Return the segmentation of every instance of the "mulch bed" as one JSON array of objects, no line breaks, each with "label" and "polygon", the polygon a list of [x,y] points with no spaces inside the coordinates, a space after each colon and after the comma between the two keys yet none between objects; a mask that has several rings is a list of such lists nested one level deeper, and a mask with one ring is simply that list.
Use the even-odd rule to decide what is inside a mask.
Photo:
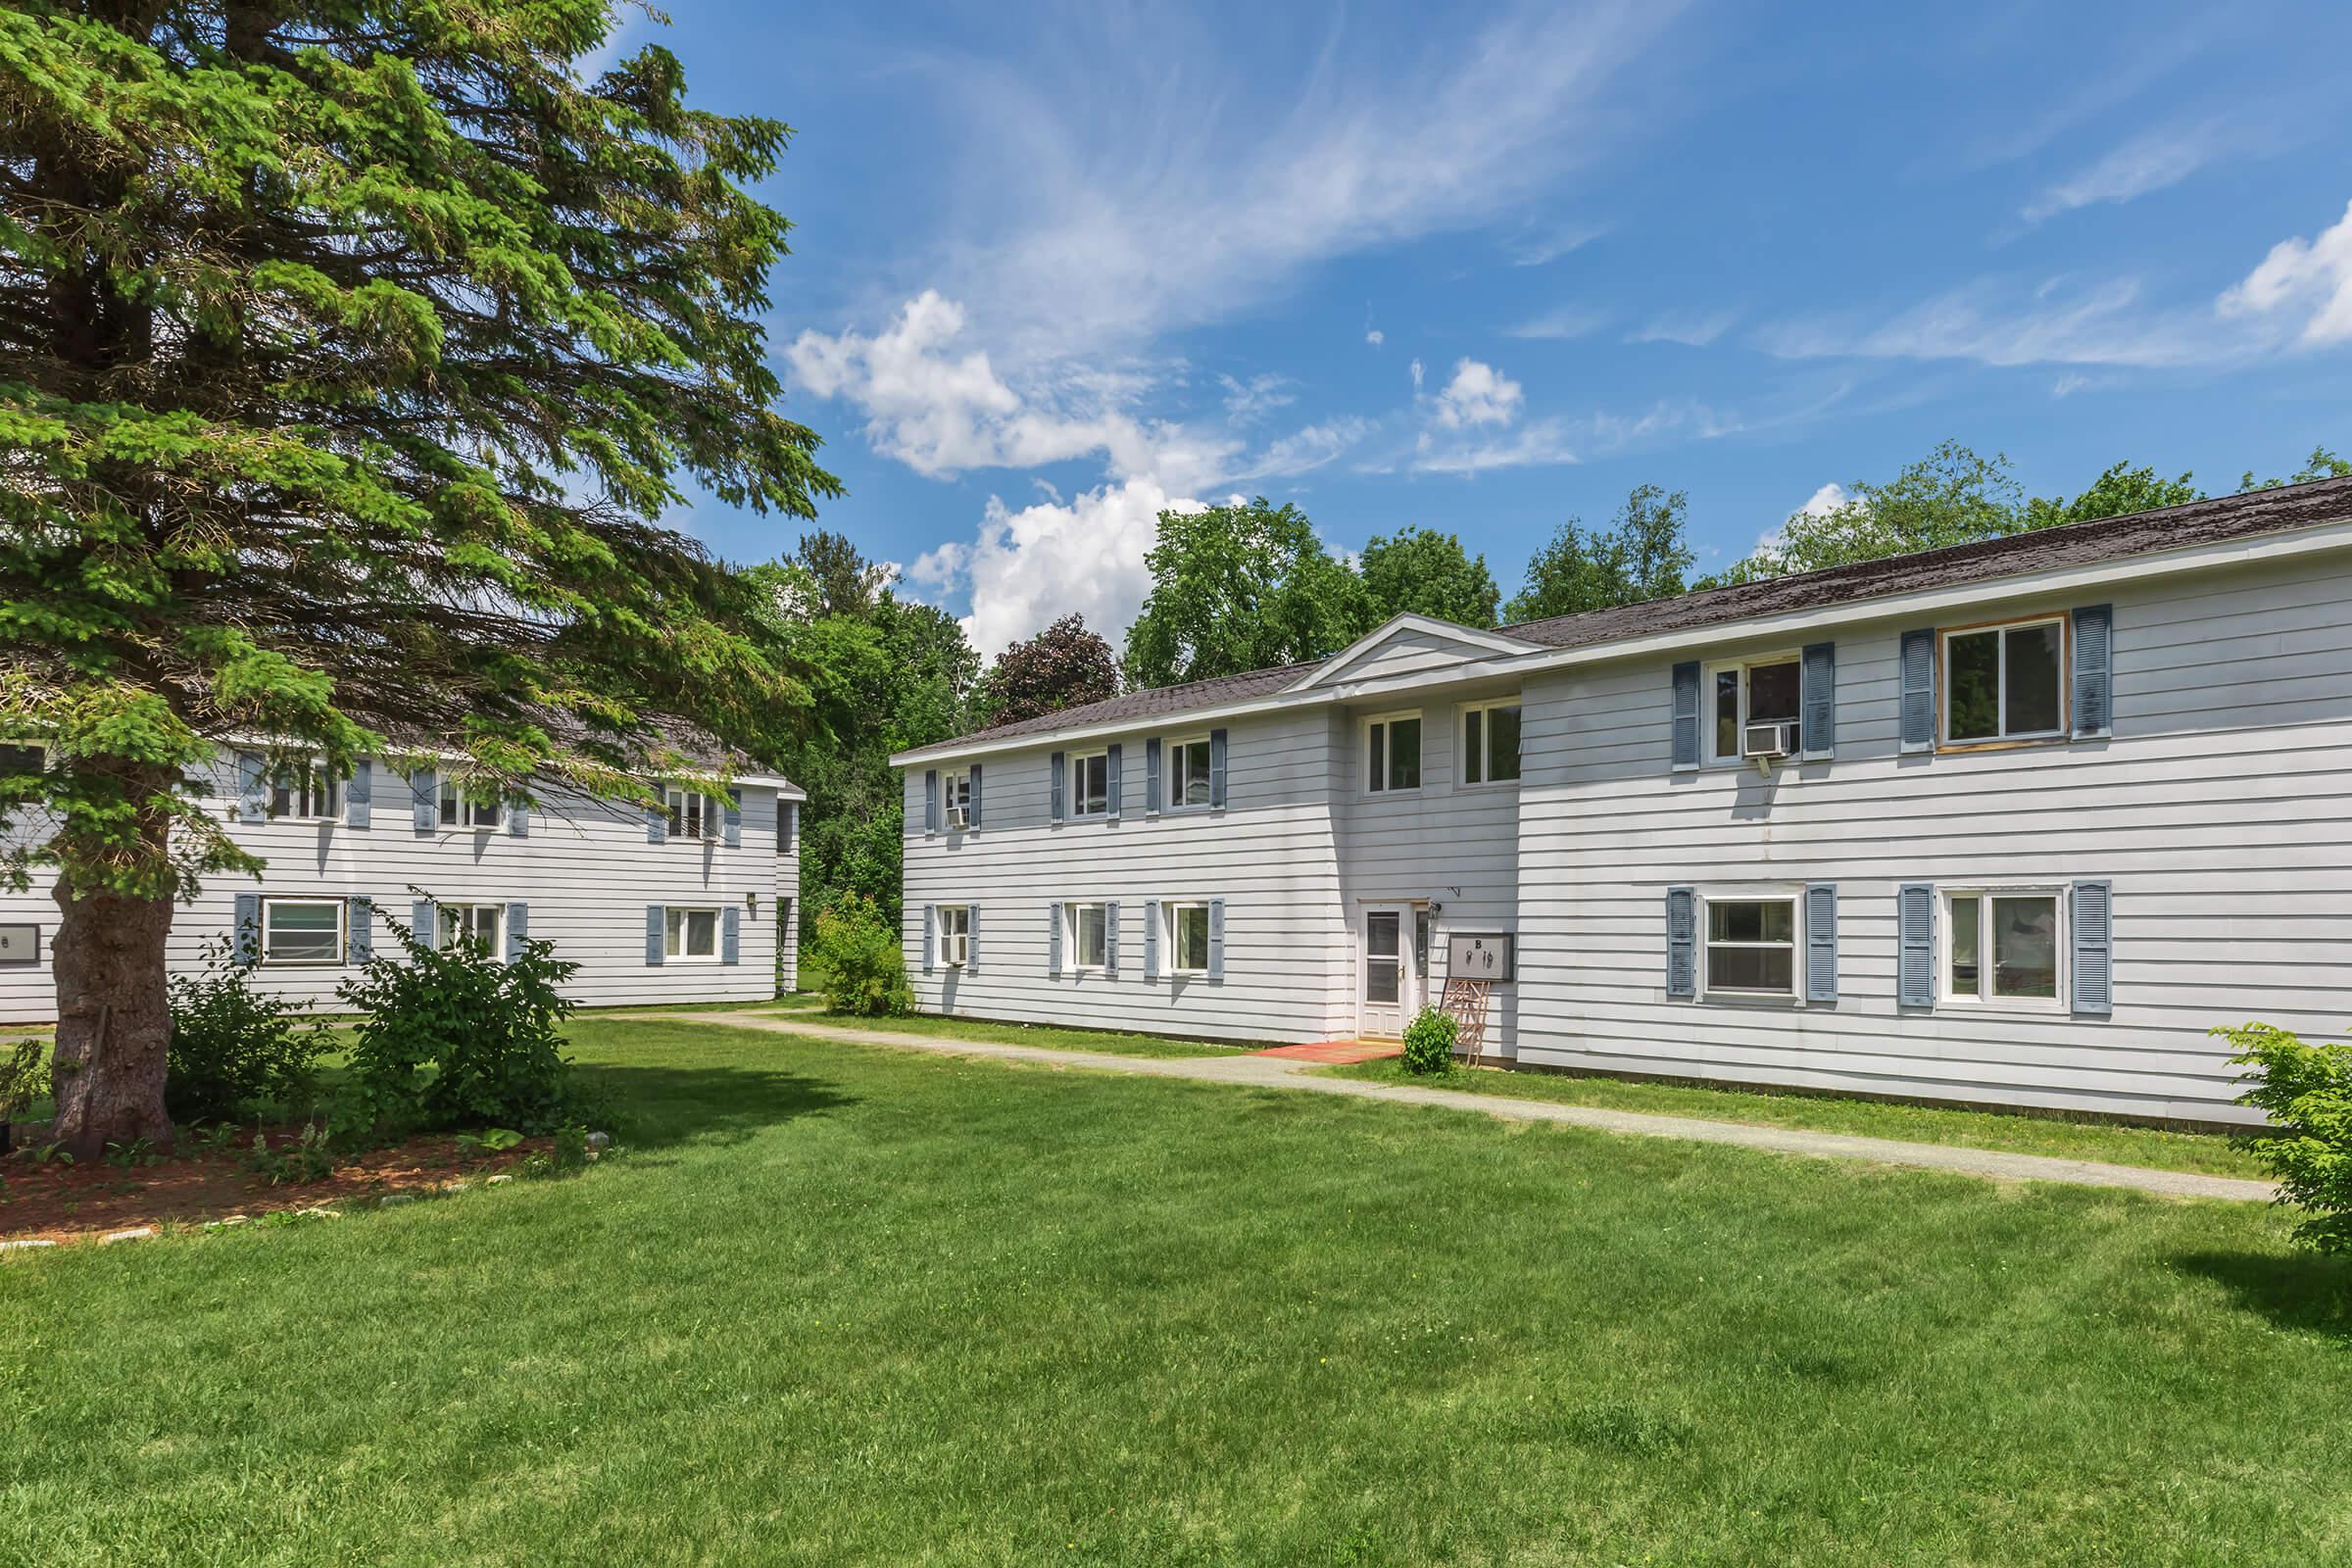
[{"label": "mulch bed", "polygon": [[[420,1195],[505,1173],[550,1142],[532,1139],[496,1154],[462,1149],[452,1135],[428,1135],[356,1155],[320,1181],[272,1184],[267,1176],[244,1167],[255,1134],[244,1134],[226,1151],[167,1154],[159,1163],[123,1168],[103,1159],[87,1163],[34,1162],[22,1136],[31,1129],[19,1125],[20,1152],[0,1161],[0,1243],[35,1240],[78,1241],[153,1226],[187,1225],[324,1206],[360,1206],[396,1194]],[[275,1129],[265,1133],[272,1150],[297,1142],[298,1129]]]}]

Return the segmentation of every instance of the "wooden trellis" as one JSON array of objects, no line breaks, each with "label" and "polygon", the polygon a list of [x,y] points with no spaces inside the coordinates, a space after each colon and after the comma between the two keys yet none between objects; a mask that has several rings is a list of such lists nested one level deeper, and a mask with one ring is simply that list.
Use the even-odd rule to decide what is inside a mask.
[{"label": "wooden trellis", "polygon": [[1446,982],[1440,1008],[1454,1018],[1458,1026],[1456,1047],[1468,1065],[1479,1066],[1483,1052],[1492,981],[1483,978],[1449,977]]}]

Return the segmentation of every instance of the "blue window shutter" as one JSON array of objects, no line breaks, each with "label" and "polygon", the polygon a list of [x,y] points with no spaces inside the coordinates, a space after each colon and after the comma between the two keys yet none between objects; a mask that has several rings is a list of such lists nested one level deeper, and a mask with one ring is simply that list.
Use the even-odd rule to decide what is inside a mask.
[{"label": "blue window shutter", "polygon": [[1690,1000],[1696,996],[1695,972],[1696,968],[1695,895],[1691,887],[1673,887],[1666,891],[1667,956],[1667,975],[1666,994],[1671,999]]},{"label": "blue window shutter", "polygon": [[646,808],[646,821],[647,841],[652,844],[662,844],[665,842],[668,826],[667,807],[658,802]]},{"label": "blue window shutter", "polygon": [[1120,903],[1112,901],[1105,906],[1105,973],[1115,976],[1118,972],[1119,964],[1120,931]]},{"label": "blue window shutter", "polygon": [[1899,723],[1900,751],[1910,753],[1933,751],[1936,730],[1935,684],[1936,634],[1933,628],[1908,630],[1901,634],[1899,663]]},{"label": "blue window shutter", "polygon": [[413,771],[410,779],[413,796],[413,823],[415,831],[424,833],[432,832],[438,824],[437,796],[437,775],[431,767]]},{"label": "blue window shutter", "polygon": [[1050,903],[1047,906],[1049,919],[1048,971],[1050,975],[1059,976],[1062,966],[1062,906],[1058,903]]},{"label": "blue window shutter", "polygon": [[976,971],[978,965],[979,946],[978,940],[979,908],[977,905],[966,906],[966,934],[967,938],[965,967],[967,973]]},{"label": "blue window shutter", "polygon": [[348,960],[355,965],[367,963],[372,956],[372,898],[366,896],[355,896],[347,902]]},{"label": "blue window shutter", "polygon": [[924,807],[923,829],[925,833],[937,833],[941,826],[941,809],[939,774],[937,769],[927,769],[924,778]]},{"label": "blue window shutter", "polygon": [[1823,642],[1806,646],[1802,652],[1800,682],[1800,748],[1802,760],[1825,760],[1834,756],[1836,741],[1835,642]]},{"label": "blue window shutter", "polygon": [[1161,903],[1152,899],[1144,903],[1145,919],[1144,940],[1144,977],[1147,981],[1157,980],[1160,971],[1159,956],[1159,936],[1161,920]]},{"label": "blue window shutter", "polygon": [[1159,813],[1163,808],[1162,760],[1162,740],[1156,736],[1146,741],[1146,811],[1148,815]]},{"label": "blue window shutter", "polygon": [[261,899],[259,894],[241,893],[234,896],[234,929],[232,934],[235,962],[249,968],[258,962],[260,951]]},{"label": "blue window shutter", "polygon": [[1677,770],[1695,770],[1700,764],[1700,720],[1699,708],[1700,664],[1695,661],[1675,663],[1672,672],[1672,767]]},{"label": "blue window shutter", "polygon": [[1210,732],[1210,806],[1214,808],[1224,808],[1228,803],[1228,747],[1227,730],[1217,727]]},{"label": "blue window shutter", "polygon": [[2076,609],[2073,612],[2073,664],[2072,705],[2073,734],[2078,738],[2099,738],[2112,734],[2112,605],[2098,605]]},{"label": "blue window shutter", "polygon": [[1835,1003],[1838,996],[1838,895],[1835,884],[1817,883],[1806,886],[1804,900],[1806,942],[1805,996],[1809,1003]]},{"label": "blue window shutter", "polygon": [[982,765],[976,762],[969,767],[968,827],[975,832],[982,827]]},{"label": "blue window shutter", "polygon": [[1905,884],[1898,888],[1898,943],[1897,1004],[1908,1007],[1928,1007],[1934,1005],[1936,994],[1935,888],[1928,884]]},{"label": "blue window shutter", "polygon": [[1225,902],[1219,899],[1208,901],[1208,916],[1209,920],[1207,979],[1222,980],[1225,970]]},{"label": "blue window shutter", "polygon": [[511,963],[523,958],[525,947],[529,939],[527,904],[522,902],[509,903],[506,908],[506,927],[505,959]]},{"label": "blue window shutter", "polygon": [[740,963],[740,925],[741,909],[737,905],[729,904],[721,908],[720,962],[731,965]]},{"label": "blue window shutter", "polygon": [[345,784],[345,824],[355,828],[368,828],[371,824],[372,763],[366,758],[355,762],[352,774]]},{"label": "blue window shutter", "polygon": [[646,906],[647,916],[646,961],[649,966],[661,966],[664,960],[664,940],[665,906],[659,905],[650,905]]},{"label": "blue window shutter", "polygon": [[1106,783],[1106,814],[1111,820],[1121,817],[1123,799],[1122,746],[1118,743],[1113,743],[1107,747],[1105,767]]},{"label": "blue window shutter", "polygon": [[723,821],[723,845],[729,848],[741,847],[742,823],[741,790],[730,787],[725,793],[722,804]]},{"label": "blue window shutter", "polygon": [[429,899],[413,900],[411,910],[411,932],[416,943],[424,950],[431,951],[437,947],[437,925],[435,906]]},{"label": "blue window shutter", "polygon": [[267,820],[265,789],[265,760],[260,754],[240,751],[235,756],[235,773],[238,790],[238,819],[245,824],[261,823]]},{"label": "blue window shutter", "polygon": [[528,837],[531,808],[528,802],[518,799],[508,802],[506,813],[508,834],[514,837]]},{"label": "blue window shutter", "polygon": [[938,932],[936,906],[927,903],[922,906],[921,935],[922,948],[921,968],[926,973],[933,971],[938,944]]},{"label": "blue window shutter", "polygon": [[1055,823],[1065,821],[1066,753],[1054,752],[1050,758],[1050,820]]},{"label": "blue window shutter", "polygon": [[2072,1010],[2076,1015],[2104,1017],[2112,1014],[2112,885],[2105,881],[2083,881],[2073,884],[2071,930],[2073,951]]}]

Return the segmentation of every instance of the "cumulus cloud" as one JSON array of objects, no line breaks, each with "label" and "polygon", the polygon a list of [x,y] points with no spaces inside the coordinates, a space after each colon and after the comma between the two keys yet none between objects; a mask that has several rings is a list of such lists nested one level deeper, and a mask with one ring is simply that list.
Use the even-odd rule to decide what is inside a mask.
[{"label": "cumulus cloud", "polygon": [[2303,346],[2326,346],[2352,339],[2352,203],[2348,203],[2343,218],[2310,241],[2296,236],[2278,243],[2243,280],[2223,294],[2219,303],[2223,315],[2283,324]]},{"label": "cumulus cloud", "polygon": [[1517,415],[1524,401],[1522,385],[1483,363],[1465,357],[1457,362],[1452,378],[1438,396],[1435,418],[1440,425],[1449,429],[1486,425],[1508,425]]}]

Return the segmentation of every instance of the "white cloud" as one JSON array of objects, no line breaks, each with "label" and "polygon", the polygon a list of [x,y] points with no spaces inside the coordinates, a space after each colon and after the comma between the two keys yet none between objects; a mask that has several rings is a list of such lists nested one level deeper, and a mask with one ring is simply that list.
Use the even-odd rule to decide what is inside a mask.
[{"label": "white cloud", "polygon": [[2030,225],[2094,204],[2121,204],[2181,182],[2210,164],[2260,145],[2260,140],[2241,127],[2211,120],[2194,125],[2158,127],[2128,140],[2071,177],[2053,185],[2020,212],[2021,219]]},{"label": "white cloud", "polygon": [[2223,294],[2218,306],[2223,316],[2281,324],[2306,346],[2326,346],[2352,339],[2352,203],[2348,203],[2343,218],[2310,241],[2296,236],[2278,243],[2245,278]]},{"label": "white cloud", "polygon": [[1818,517],[1830,515],[1849,504],[1854,497],[1841,484],[1834,481],[1823,484],[1796,511],[1796,514]]},{"label": "white cloud", "polygon": [[1408,465],[1414,471],[1469,476],[1499,469],[1569,465],[1654,445],[1670,437],[1708,440],[1809,416],[1818,410],[1804,410],[1755,424],[1692,399],[1663,400],[1643,413],[1628,416],[1601,411],[1577,418],[1550,416],[1534,420],[1509,433],[1442,440],[1425,430],[1416,442]]},{"label": "white cloud", "polygon": [[1628,334],[1627,341],[1636,343],[1666,342],[1694,347],[1708,346],[1724,333],[1737,320],[1737,312],[1727,310],[1714,312],[1675,312],[1662,315],[1646,325]]},{"label": "white cloud", "polygon": [[2201,363],[2221,355],[2210,316],[2181,312],[2152,312],[2144,308],[2140,285],[2133,279],[2119,279],[2077,290],[2049,281],[2021,298],[2016,289],[1986,279],[1948,292],[1873,325],[1847,318],[1816,318],[1775,324],[1756,333],[1755,343],[1767,352],[1785,358],[1957,359],[2003,367],[2049,363],[2160,367]]},{"label": "white cloud", "polygon": [[1385,333],[1377,328],[1371,328],[1366,331],[1364,340],[1367,344],[1376,348],[1381,346],[1385,341]]},{"label": "white cloud", "polygon": [[1564,225],[1537,235],[1525,236],[1505,244],[1504,249],[1514,265],[1521,268],[1544,266],[1582,248],[1610,230],[1611,225],[1603,222],[1584,225]]},{"label": "white cloud", "polygon": [[2070,371],[2061,374],[2053,384],[2051,392],[2052,399],[2061,399],[2103,384],[2105,378]]},{"label": "white cloud", "polygon": [[1522,385],[1483,363],[1463,357],[1456,365],[1452,378],[1437,397],[1436,421],[1447,429],[1490,424],[1508,425],[1516,416],[1524,401]]},{"label": "white cloud", "polygon": [[1224,406],[1228,416],[1237,426],[1255,423],[1272,411],[1296,403],[1296,396],[1285,389],[1291,384],[1287,378],[1277,374],[1267,373],[1254,376],[1245,383],[1230,375],[1219,375],[1218,382],[1226,391]]},{"label": "white cloud", "polygon": [[1417,357],[1410,361],[1409,369],[1410,376],[1415,395],[1419,393],[1424,384],[1425,368],[1422,361]]},{"label": "white cloud", "polygon": [[1568,340],[1586,336],[1607,324],[1611,313],[1598,308],[1563,306],[1506,329],[1509,335],[1516,338],[1536,340]]}]

